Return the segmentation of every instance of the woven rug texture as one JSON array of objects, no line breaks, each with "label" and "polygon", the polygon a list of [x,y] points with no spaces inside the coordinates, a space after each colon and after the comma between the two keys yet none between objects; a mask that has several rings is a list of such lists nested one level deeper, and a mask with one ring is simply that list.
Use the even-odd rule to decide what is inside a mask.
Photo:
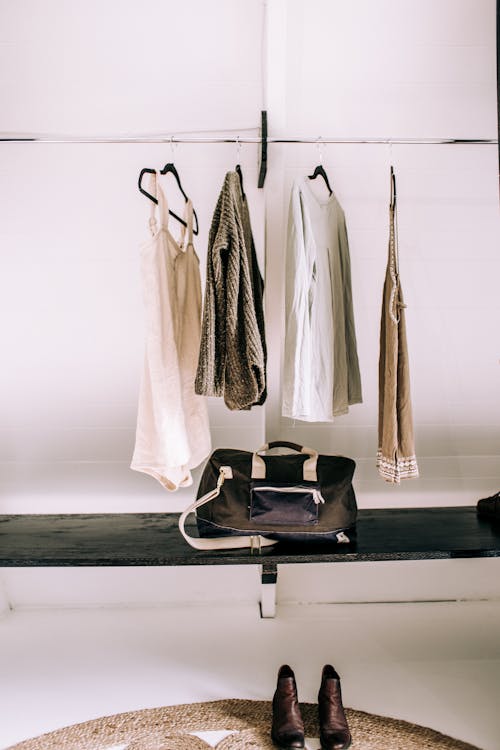
[{"label": "woven rug texture", "polygon": [[[206,750],[212,746],[190,732],[227,731],[233,732],[216,745],[217,750],[275,750],[270,738],[272,710],[270,701],[260,701],[231,699],[209,702],[179,705],[133,711],[100,718],[57,730],[17,744],[6,750],[110,750],[118,746],[122,750]],[[346,714],[353,738],[351,750],[481,750],[473,746],[430,729],[400,720],[375,715],[347,708]],[[317,704],[300,703],[307,737],[318,737]]]}]

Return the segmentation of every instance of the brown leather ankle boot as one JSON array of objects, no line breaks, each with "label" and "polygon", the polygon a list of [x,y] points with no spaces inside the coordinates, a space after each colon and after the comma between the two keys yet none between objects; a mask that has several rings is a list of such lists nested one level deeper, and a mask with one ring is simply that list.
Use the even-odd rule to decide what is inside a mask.
[{"label": "brown leather ankle boot", "polygon": [[318,695],[319,722],[320,728],[320,741],[322,750],[347,750],[351,744],[351,736],[343,708],[339,675],[331,665],[325,665],[322,674],[322,680]]},{"label": "brown leather ankle boot", "polygon": [[297,691],[294,673],[288,665],[282,665],[278,672],[277,685],[272,704],[273,712],[271,735],[274,744],[283,750],[296,750],[305,746],[304,727],[297,695]]}]

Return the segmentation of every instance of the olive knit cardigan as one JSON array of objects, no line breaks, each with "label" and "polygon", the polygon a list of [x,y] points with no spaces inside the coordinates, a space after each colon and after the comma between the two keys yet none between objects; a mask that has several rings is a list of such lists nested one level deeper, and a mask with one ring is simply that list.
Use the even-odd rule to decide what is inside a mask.
[{"label": "olive knit cardigan", "polygon": [[241,410],[264,403],[266,396],[266,351],[263,306],[263,280],[259,269],[253,240],[247,201],[243,195],[239,175],[235,172],[227,172],[215,210],[209,235],[206,280],[200,351],[195,384],[195,393],[207,396],[223,396],[228,409]]}]

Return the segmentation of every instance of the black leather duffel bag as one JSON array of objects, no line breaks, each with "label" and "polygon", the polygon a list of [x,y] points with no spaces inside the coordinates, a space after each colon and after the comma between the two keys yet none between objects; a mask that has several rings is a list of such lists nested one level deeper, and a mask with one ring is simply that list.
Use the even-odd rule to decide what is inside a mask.
[{"label": "black leather duffel bag", "polygon": [[[188,543],[198,549],[226,549],[246,547],[264,547],[280,541],[349,543],[348,530],[354,530],[357,513],[356,499],[352,483],[355,466],[353,459],[340,456],[319,455],[315,450],[285,441],[276,441],[264,446],[254,453],[233,449],[216,449],[209,458],[201,478],[196,501],[189,506],[179,518],[179,529]],[[186,516],[196,510],[199,538],[190,536],[185,529]],[[294,450],[293,454],[263,456],[264,451],[282,446]]]}]

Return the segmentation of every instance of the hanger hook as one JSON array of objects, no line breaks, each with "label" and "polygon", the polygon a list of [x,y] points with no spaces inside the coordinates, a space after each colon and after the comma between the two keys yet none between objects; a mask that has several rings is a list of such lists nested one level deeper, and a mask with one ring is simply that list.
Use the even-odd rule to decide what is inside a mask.
[{"label": "hanger hook", "polygon": [[238,134],[236,137],[236,144],[237,158],[237,162],[239,162],[240,158],[241,146],[240,137]]},{"label": "hanger hook", "polygon": [[170,145],[172,161],[174,160],[174,137],[172,134],[170,137]]},{"label": "hanger hook", "polygon": [[393,164],[393,140],[391,137],[387,139],[387,143],[389,147],[389,161],[391,168]]},{"label": "hanger hook", "polygon": [[322,138],[320,135],[317,139],[316,144],[318,149],[319,155],[319,161],[321,165],[323,161],[323,157],[324,143],[322,142]]}]

